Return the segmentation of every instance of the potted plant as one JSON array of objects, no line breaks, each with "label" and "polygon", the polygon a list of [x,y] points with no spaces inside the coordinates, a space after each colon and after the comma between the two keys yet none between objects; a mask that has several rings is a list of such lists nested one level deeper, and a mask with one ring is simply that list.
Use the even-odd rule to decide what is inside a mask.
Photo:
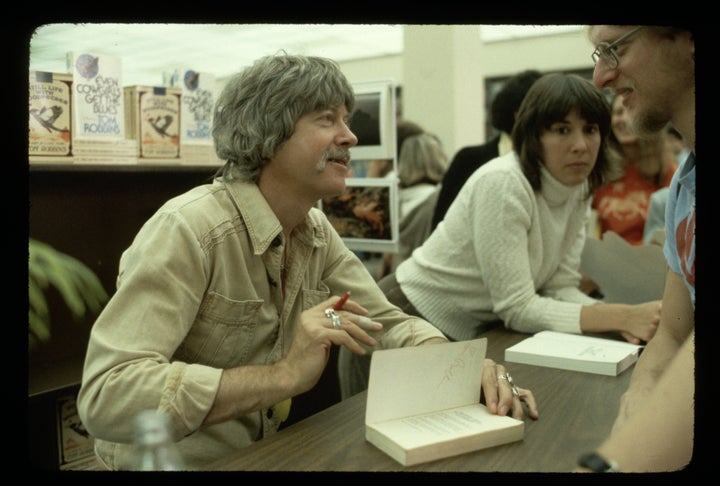
[{"label": "potted plant", "polygon": [[39,344],[49,342],[51,334],[49,309],[45,295],[46,290],[50,285],[57,289],[74,318],[78,319],[84,316],[88,311],[96,313],[100,311],[109,298],[99,279],[91,269],[78,260],[53,248],[49,245],[31,238],[29,238],[29,347],[33,348]]}]

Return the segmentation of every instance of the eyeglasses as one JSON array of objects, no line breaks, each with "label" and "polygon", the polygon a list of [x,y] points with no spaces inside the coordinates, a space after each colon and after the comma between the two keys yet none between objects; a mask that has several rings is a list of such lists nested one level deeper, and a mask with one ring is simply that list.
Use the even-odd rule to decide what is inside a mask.
[{"label": "eyeglasses", "polygon": [[640,30],[645,26],[640,26],[633,29],[612,43],[604,42],[599,43],[591,56],[594,64],[596,66],[600,58],[607,64],[610,69],[615,69],[619,64],[619,59],[616,53],[618,47],[627,41],[634,34]]}]

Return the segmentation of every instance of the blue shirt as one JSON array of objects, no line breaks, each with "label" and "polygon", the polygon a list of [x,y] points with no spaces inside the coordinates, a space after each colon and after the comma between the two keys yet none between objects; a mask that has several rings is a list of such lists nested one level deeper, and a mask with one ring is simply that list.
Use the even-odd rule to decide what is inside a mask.
[{"label": "blue shirt", "polygon": [[689,291],[693,308],[695,307],[695,250],[696,198],[695,162],[694,153],[691,153],[675,173],[670,186],[666,211],[666,238],[664,246],[664,255],[671,269],[682,276]]}]

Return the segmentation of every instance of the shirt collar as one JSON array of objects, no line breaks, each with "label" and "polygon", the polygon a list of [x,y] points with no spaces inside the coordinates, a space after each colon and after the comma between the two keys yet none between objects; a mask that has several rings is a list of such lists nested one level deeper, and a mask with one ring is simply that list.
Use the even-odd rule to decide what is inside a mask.
[{"label": "shirt collar", "polygon": [[[254,250],[254,254],[259,255],[265,253],[273,242],[282,232],[282,227],[277,217],[265,199],[256,183],[235,180],[224,182],[231,197],[243,220]],[[308,217],[298,226],[293,234],[293,238],[306,243],[315,245],[324,244],[325,236],[320,223],[317,219]]]},{"label": "shirt collar", "polygon": [[694,194],[696,190],[695,179],[695,169],[696,165],[695,158],[695,154],[691,151],[683,164],[679,167],[678,172],[678,179],[680,184],[684,186]]}]

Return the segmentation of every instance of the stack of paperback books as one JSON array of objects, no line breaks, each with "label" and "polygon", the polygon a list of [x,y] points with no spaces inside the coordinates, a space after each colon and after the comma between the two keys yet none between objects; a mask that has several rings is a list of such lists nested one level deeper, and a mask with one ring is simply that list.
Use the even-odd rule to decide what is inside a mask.
[{"label": "stack of paperback books", "polygon": [[28,152],[30,164],[118,164],[222,165],[215,152],[212,136],[212,120],[215,100],[216,80],[214,75],[185,68],[174,69],[171,76],[164,75],[163,86],[122,86],[122,63],[120,57],[97,52],[80,51],[67,53],[68,73],[29,71],[29,133]]}]

